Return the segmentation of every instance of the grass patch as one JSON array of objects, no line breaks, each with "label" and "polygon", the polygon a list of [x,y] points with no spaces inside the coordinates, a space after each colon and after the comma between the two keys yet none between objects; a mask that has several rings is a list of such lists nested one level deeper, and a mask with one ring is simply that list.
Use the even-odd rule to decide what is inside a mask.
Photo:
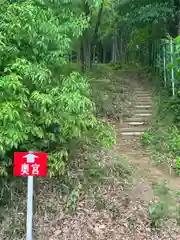
[{"label": "grass patch", "polygon": [[164,221],[168,219],[175,219],[178,224],[179,222],[179,213],[178,211],[179,207],[177,203],[177,195],[173,192],[172,192],[165,181],[157,183],[156,182],[153,186],[154,191],[156,195],[158,198],[158,200],[156,200],[149,205],[148,212],[151,223],[151,227],[156,229],[156,230],[160,229],[163,225]]},{"label": "grass patch", "polygon": [[92,78],[91,82],[92,90],[92,97],[94,102],[95,102],[97,110],[97,115],[100,117],[108,117],[116,120],[125,118],[125,117],[130,115],[130,113],[127,107],[127,106],[131,104],[132,100],[132,95],[130,94],[131,90],[127,88],[130,86],[127,84],[126,79],[122,74],[121,72],[113,70],[111,66],[109,65],[101,65],[99,64],[93,68],[91,73],[88,74],[93,77]]},{"label": "grass patch", "polygon": [[169,189],[166,183],[167,182],[163,182],[161,183],[157,183],[154,185],[154,189],[157,195],[163,196],[163,197],[168,195],[169,193]]},{"label": "grass patch", "polygon": [[166,206],[165,202],[155,202],[151,204],[150,203],[148,210],[148,214],[151,221],[151,227],[156,229],[157,231],[160,228],[163,223],[164,218],[167,216],[167,211],[166,213],[167,207],[166,209],[167,205]]}]

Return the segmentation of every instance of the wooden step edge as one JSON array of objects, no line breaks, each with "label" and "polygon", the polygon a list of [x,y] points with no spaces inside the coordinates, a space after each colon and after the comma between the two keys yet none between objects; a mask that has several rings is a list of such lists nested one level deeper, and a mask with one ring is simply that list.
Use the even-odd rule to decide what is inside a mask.
[{"label": "wooden step edge", "polygon": [[141,117],[145,117],[152,116],[152,113],[141,113],[143,114],[139,113],[137,113],[136,112],[135,117],[137,116]]},{"label": "wooden step edge", "polygon": [[135,118],[136,117],[129,118],[124,120],[124,122],[128,122],[126,123],[131,122],[145,122],[145,124],[148,120],[149,122],[149,116],[146,116],[142,118],[137,118],[139,117]]},{"label": "wooden step edge", "polygon": [[124,122],[124,123],[129,125],[132,126],[142,126],[148,124],[144,121],[140,121],[142,122],[138,121],[140,122],[136,121],[131,121],[129,122]]},{"label": "wooden step edge", "polygon": [[149,127],[145,126],[139,126],[135,127],[129,126],[131,127],[125,127],[120,129],[120,132],[135,132],[148,131]]},{"label": "wooden step edge", "polygon": [[141,108],[139,109],[144,108],[146,109],[147,108],[152,108],[152,105],[136,105],[135,108]]},{"label": "wooden step edge", "polygon": [[120,134],[123,136],[139,136],[144,134],[144,132],[121,132]]}]

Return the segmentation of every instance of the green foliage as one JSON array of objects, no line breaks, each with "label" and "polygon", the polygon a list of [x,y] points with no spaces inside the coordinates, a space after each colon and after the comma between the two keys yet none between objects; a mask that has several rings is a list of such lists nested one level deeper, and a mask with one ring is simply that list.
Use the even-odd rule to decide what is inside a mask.
[{"label": "green foliage", "polygon": [[180,225],[180,206],[178,206],[177,209],[178,215],[177,220],[177,224]]},{"label": "green foliage", "polygon": [[[168,159],[172,162],[172,166],[176,168],[175,169],[176,173],[179,174],[179,165],[178,161],[180,154],[180,133],[178,129],[174,126],[173,127],[169,127],[169,129],[161,128],[163,129],[156,129],[153,131],[144,133],[141,139],[142,144],[150,149],[155,152],[155,157],[154,155],[153,160],[157,165],[157,163],[161,164],[162,163]],[[162,156],[165,154],[167,155],[167,159]],[[168,162],[164,163],[168,165]],[[157,156],[160,155],[159,157]]]},{"label": "green foliage", "polygon": [[123,176],[127,178],[127,177],[132,175],[136,170],[136,167],[132,164],[129,163],[127,158],[122,157],[118,156],[117,158],[116,156],[116,168],[114,170],[114,174],[118,176]]},{"label": "green foliage", "polygon": [[167,195],[169,192],[169,188],[168,188],[166,183],[164,182],[162,183],[157,183],[155,186],[155,190],[157,194],[158,195],[163,196],[163,197]]},{"label": "green foliage", "polygon": [[81,185],[78,185],[77,187],[73,189],[70,195],[69,200],[67,204],[67,206],[71,213],[73,214],[75,213],[78,200],[79,196],[79,191],[81,187]]},{"label": "green foliage", "polygon": [[136,50],[136,46],[137,44],[140,45],[144,45],[146,48],[148,44],[149,35],[148,37],[149,33],[147,32],[149,31],[148,27],[147,27],[140,29],[136,29],[134,35],[133,39],[129,42],[129,48],[132,50]]},{"label": "green foliage", "polygon": [[175,124],[178,126],[180,126],[180,91],[177,91],[177,92],[176,96],[172,98],[170,102],[172,111],[173,111],[174,115]]},{"label": "green foliage", "polygon": [[[173,110],[175,110],[175,115],[177,119],[177,123],[179,121],[178,117],[179,115],[177,112],[179,111],[180,93],[179,94],[180,78],[180,60],[179,56],[180,50],[180,37],[174,38],[174,39],[169,36],[168,35],[169,40],[166,40],[162,41],[162,46],[163,44],[164,49],[166,49],[165,54],[167,69],[169,71],[166,71],[167,79],[167,88],[172,88],[172,82],[171,75],[173,70],[174,74],[174,80],[175,96],[173,97],[171,102]],[[172,41],[172,46],[173,44],[172,50],[170,50],[171,42],[169,41]],[[164,68],[163,64],[162,63],[161,69],[163,72]]]},{"label": "green foliage", "polygon": [[180,155],[180,133],[178,128],[174,127],[171,129],[170,136],[170,143],[169,150],[175,154],[178,155]]},{"label": "green foliage", "polygon": [[172,173],[173,168],[178,175],[179,173],[177,161],[180,155],[180,139],[179,122],[176,117],[179,117],[178,110],[178,103],[176,106],[175,102],[176,97],[172,98],[168,96],[167,92],[160,90],[160,93],[156,96],[154,100],[155,106],[155,112],[152,121],[152,128],[150,132],[145,132],[142,136],[141,141],[144,146],[151,150],[152,154],[152,160],[156,165],[162,164],[167,167],[169,165],[170,169],[170,173]]},{"label": "green foliage", "polygon": [[159,1],[157,2],[156,0],[152,1],[147,0],[145,1],[139,0],[141,1],[129,0],[125,0],[127,1],[122,1],[119,6],[121,11],[124,16],[124,21],[130,22],[128,23],[132,25],[144,26],[149,23],[159,23],[157,22],[162,21],[166,22],[167,21],[167,17],[172,14],[172,8],[171,4],[163,1]]},{"label": "green foliage", "polygon": [[152,140],[153,140],[153,136],[152,132],[145,132],[142,136],[141,140],[143,145],[145,146],[149,146],[147,145],[151,144]]},{"label": "green foliage", "polygon": [[0,78],[0,102],[1,108],[0,119],[1,125],[0,130],[0,153],[3,161],[1,166],[6,168],[7,160],[10,152],[14,150],[20,150],[27,151],[32,150],[49,152],[49,167],[51,176],[64,173],[70,150],[70,143],[73,141],[79,141],[94,144],[102,144],[108,146],[115,142],[111,134],[111,128],[97,120],[94,115],[95,111],[95,105],[90,99],[91,94],[89,80],[76,72],[72,72],[68,75],[63,75],[62,67],[67,64],[67,57],[72,48],[73,43],[82,35],[84,30],[88,27],[88,22],[82,11],[71,1],[55,1],[52,5],[52,2],[47,0],[27,0],[20,3],[9,4],[7,0],[2,3],[0,34],[0,50],[1,54],[0,65],[3,74]]},{"label": "green foliage", "polygon": [[173,191],[172,190],[171,192],[165,181],[164,181],[154,185],[154,189],[157,197],[159,198],[159,201],[153,203],[149,205],[148,214],[149,212],[149,217],[151,221],[151,226],[156,228],[156,229],[162,226],[163,220],[168,217],[169,218],[175,218],[178,220],[177,204],[175,198]]},{"label": "green foliage", "polygon": [[101,184],[105,182],[108,176],[108,169],[100,164],[97,160],[92,157],[90,158],[89,158],[85,166],[84,171],[84,176],[82,180],[84,186],[89,187],[95,184]]},{"label": "green foliage", "polygon": [[177,202],[179,202],[178,198],[178,194],[173,190],[169,188],[165,180],[164,182],[160,182],[154,185],[154,188],[156,195],[159,199],[159,201],[149,206],[149,214],[151,221],[151,225],[157,228],[158,227],[162,226],[161,223],[162,223],[164,218],[176,219],[177,223],[179,220],[179,214],[178,210],[179,206],[178,206]]},{"label": "green foliage", "polygon": [[177,158],[176,159],[176,172],[180,177],[180,157],[179,157]]},{"label": "green foliage", "polygon": [[175,52],[175,65],[176,75],[179,81],[180,79],[180,59],[179,55],[180,49],[180,36],[179,36],[175,38],[175,45],[176,43],[175,47],[176,45]]},{"label": "green foliage", "polygon": [[[174,161],[174,165],[176,174],[178,175],[180,174],[179,169],[180,144],[180,134],[179,130],[180,122],[180,93],[179,88],[180,84],[180,63],[179,59],[180,45],[180,40],[179,36],[176,38],[171,40],[173,44],[173,48],[174,50],[172,54],[167,47],[167,45],[170,46],[170,41],[164,41],[162,42],[164,49],[166,46],[166,62],[168,62],[167,67],[168,72],[166,72],[167,76],[167,88],[171,89],[172,87],[171,79],[168,77],[171,75],[171,71],[173,70],[175,75],[174,86],[175,84],[175,95],[172,97],[160,102],[161,103],[158,107],[160,111],[156,113],[160,113],[161,117],[161,122],[164,117],[165,119],[169,118],[170,127],[162,133],[161,131],[160,135],[163,136],[162,135],[166,136],[164,140],[163,140],[162,136],[159,140],[160,141],[164,141],[165,145],[163,144],[162,144],[166,150],[165,151],[161,145],[158,149],[162,152],[168,152],[173,155]],[[154,147],[156,143],[156,150],[158,145],[158,141],[154,141]],[[171,56],[173,59],[173,63],[172,61],[170,62]],[[152,140],[151,138],[151,143],[152,143],[154,138],[154,135]],[[164,111],[160,110],[161,107]],[[157,136],[157,133],[155,133],[155,136]],[[163,102],[164,105],[162,105]]]},{"label": "green foliage", "polygon": [[[122,157],[118,157],[114,160],[113,158],[114,162],[111,166],[107,165],[110,163],[101,164],[101,155],[100,157],[96,156],[88,156],[87,161],[85,161],[82,167],[83,169],[83,176],[81,171],[81,175],[76,177],[76,180],[80,182],[83,187],[87,189],[92,187],[93,186],[98,186],[98,189],[101,185],[102,184],[111,183],[115,180],[111,177],[114,176],[117,180],[123,181],[123,179],[126,179],[132,175],[134,168],[134,167],[129,164],[127,160],[123,159]],[[102,155],[106,158],[108,156],[104,155]]]},{"label": "green foliage", "polygon": [[151,227],[156,228],[156,229],[160,227],[162,222],[162,221],[166,215],[167,214],[166,209],[167,211],[166,207],[167,207],[165,203],[163,202],[156,202],[158,203],[153,203],[149,206],[148,211],[149,217],[151,221]]}]

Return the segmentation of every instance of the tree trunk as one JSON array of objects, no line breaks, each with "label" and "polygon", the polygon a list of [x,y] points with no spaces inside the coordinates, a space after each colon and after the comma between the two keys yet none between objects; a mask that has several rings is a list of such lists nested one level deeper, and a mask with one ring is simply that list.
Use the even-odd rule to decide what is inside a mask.
[{"label": "tree trunk", "polygon": [[84,55],[85,57],[84,48],[84,42],[82,38],[81,40],[80,54],[81,62],[81,69],[83,73],[84,73],[86,69],[85,64],[85,60]]},{"label": "tree trunk", "polygon": [[116,63],[119,62],[120,58],[119,46],[118,41],[118,32],[116,29],[115,36],[115,40],[116,54]]},{"label": "tree trunk", "polygon": [[81,47],[82,46],[78,45],[77,54],[77,62],[80,63],[81,59]]},{"label": "tree trunk", "polygon": [[101,3],[97,18],[97,20],[95,28],[93,37],[91,43],[91,64],[92,66],[93,52],[94,51],[92,51],[97,42],[98,35],[98,31],[101,23],[101,19],[104,5],[104,0],[101,0]]},{"label": "tree trunk", "polygon": [[[81,39],[81,65],[82,72],[85,72],[87,67],[86,65],[88,64],[86,64],[87,58],[87,44],[88,34],[88,30],[85,30]],[[84,0],[83,5],[84,3],[84,9],[83,9],[85,13],[86,17],[89,17],[90,13],[90,9],[87,1]]]},{"label": "tree trunk", "polygon": [[106,63],[106,58],[107,52],[105,46],[103,44],[103,63]]},{"label": "tree trunk", "polygon": [[85,57],[86,61],[85,60],[86,64],[86,70],[89,69],[90,69],[91,65],[91,45],[90,41],[87,40],[86,43],[86,47],[85,45],[86,50],[85,53],[86,53]]},{"label": "tree trunk", "polygon": [[113,65],[115,62],[115,50],[116,52],[115,47],[115,37],[113,32],[112,41],[112,61]]},{"label": "tree trunk", "polygon": [[121,65],[125,64],[124,63],[124,56],[123,43],[123,38],[121,33],[120,40],[120,57]]},{"label": "tree trunk", "polygon": [[119,54],[120,56],[118,46],[118,41],[117,30],[115,30],[113,34],[112,41],[113,41],[112,48],[112,63],[116,64],[119,60]]}]

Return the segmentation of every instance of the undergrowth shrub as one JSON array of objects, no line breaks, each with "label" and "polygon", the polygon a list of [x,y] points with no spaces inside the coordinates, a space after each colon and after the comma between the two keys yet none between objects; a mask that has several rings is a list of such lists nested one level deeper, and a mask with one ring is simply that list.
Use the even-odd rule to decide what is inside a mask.
[{"label": "undergrowth shrub", "polygon": [[151,204],[148,209],[148,214],[151,221],[151,227],[156,229],[160,228],[163,220],[167,215],[167,210],[166,212],[167,208],[166,210],[167,207],[165,203],[160,201],[161,202],[156,202]]},{"label": "undergrowth shrub", "polygon": [[122,74],[120,75],[118,71],[114,72],[111,66],[103,64],[99,64],[99,66],[94,66],[91,73],[90,72],[90,76],[93,75],[93,77],[90,82],[92,89],[92,98],[94,101],[96,105],[97,109],[97,115],[100,117],[105,117],[113,119],[121,119],[125,116],[123,115],[128,115],[127,101],[129,100],[130,96],[127,95],[127,88],[128,88],[124,78],[123,78]]},{"label": "undergrowth shrub", "polygon": [[174,114],[174,119],[177,126],[180,127],[180,91],[177,91],[177,93],[175,97],[173,97],[170,103],[171,104],[171,108]]},{"label": "undergrowth shrub", "polygon": [[167,184],[166,180],[162,182],[154,183],[153,186],[154,191],[158,200],[155,201],[150,204],[148,209],[149,217],[149,218],[151,222],[151,227],[158,229],[159,228],[163,226],[163,221],[167,219],[174,219],[178,224],[179,219],[178,206],[177,202],[178,198],[178,193],[172,191]]}]

